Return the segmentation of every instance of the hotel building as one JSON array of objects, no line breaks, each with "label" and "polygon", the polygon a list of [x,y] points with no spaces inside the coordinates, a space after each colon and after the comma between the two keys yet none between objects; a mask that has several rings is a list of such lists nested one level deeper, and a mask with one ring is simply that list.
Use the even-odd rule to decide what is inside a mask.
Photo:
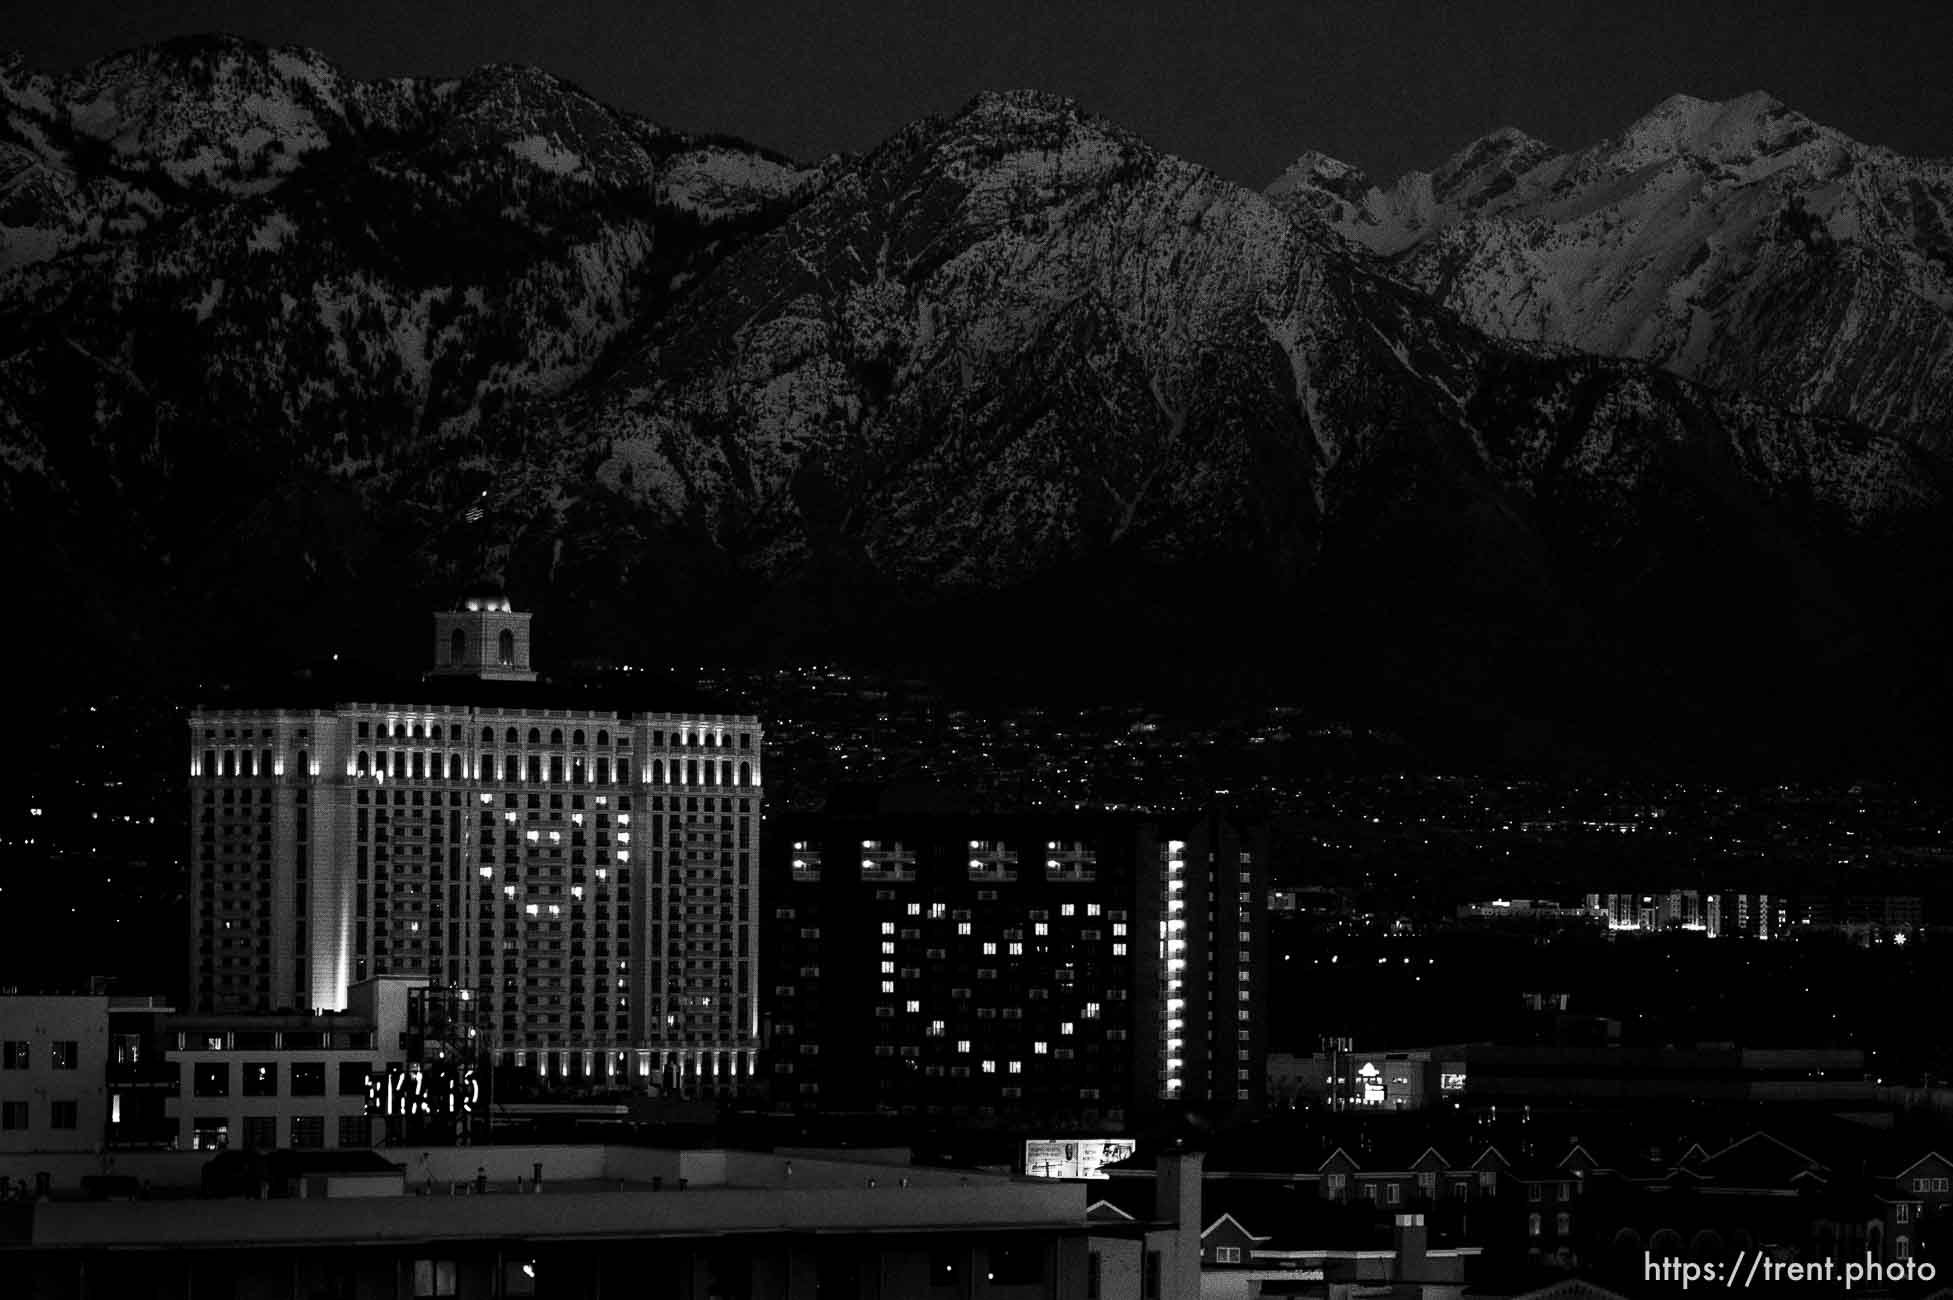
[{"label": "hotel building", "polygon": [[777,1102],[810,1110],[895,1112],[1024,1120],[1085,1128],[1120,1129],[1162,1103],[1254,1109],[1264,1097],[1265,892],[1256,855],[1218,814],[1165,823],[1105,814],[978,815],[898,810],[886,801],[788,819],[769,839],[766,1002],[769,1011],[767,1065]]},{"label": "hotel building", "polygon": [[731,1092],[753,1076],[758,1038],[758,864],[762,779],[761,729],[753,716],[579,707],[577,698],[552,694],[531,667],[530,617],[499,596],[472,597],[434,616],[433,667],[408,697],[340,700],[311,707],[201,707],[189,715],[192,885],[191,1010],[202,1013],[345,1010],[349,986],[379,976],[414,976],[455,989],[471,1009],[472,1033],[497,1062],[569,1080],[665,1079],[690,1091]]}]

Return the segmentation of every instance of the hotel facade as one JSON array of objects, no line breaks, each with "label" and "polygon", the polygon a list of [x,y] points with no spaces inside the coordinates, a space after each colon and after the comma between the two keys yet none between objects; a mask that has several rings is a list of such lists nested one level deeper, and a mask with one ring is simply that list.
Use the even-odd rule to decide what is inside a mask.
[{"label": "hotel facade", "polygon": [[352,984],[381,976],[415,976],[457,990],[470,1047],[504,1065],[531,1068],[549,1079],[597,1083],[654,1078],[696,1093],[732,1093],[755,1075],[758,1039],[759,841],[763,791],[761,726],[753,715],[576,707],[539,683],[530,663],[530,616],[489,595],[435,615],[434,666],[407,700],[352,700],[307,708],[201,707],[190,713],[191,1010],[204,1014],[345,1009]]}]

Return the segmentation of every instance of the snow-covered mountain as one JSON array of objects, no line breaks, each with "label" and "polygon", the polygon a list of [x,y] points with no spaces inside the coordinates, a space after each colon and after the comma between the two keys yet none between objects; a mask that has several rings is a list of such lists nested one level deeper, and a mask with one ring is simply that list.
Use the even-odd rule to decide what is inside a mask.
[{"label": "snow-covered mountain", "polygon": [[[48,560],[24,593],[107,642],[178,649],[204,671],[237,644],[324,648],[384,636],[419,655],[421,605],[485,564],[546,621],[557,656],[853,650],[949,655],[1004,671],[1068,660],[1213,681],[1253,669],[1284,690],[1496,721],[1578,707],[1632,717],[1757,696],[1785,680],[1825,680],[1825,708],[1872,708],[1906,683],[1912,619],[1931,629],[1949,485],[1940,459],[1916,440],[1703,388],[1633,361],[1520,348],[1478,332],[1337,233],[1046,94],[998,93],[908,128],[865,156],[802,167],[745,145],[663,132],[534,71],[490,68],[453,82],[349,83],[315,55],[206,41],[135,54],[57,81],[8,65],[6,139],[38,160],[5,219],[38,241],[0,276],[0,480],[17,538]],[[1435,205],[1490,190],[1532,147],[1511,139],[1428,189]],[[239,153],[253,122],[287,144]],[[485,489],[486,521],[455,522]]]},{"label": "snow-covered mountain", "polygon": [[1563,154],[1511,128],[1479,139],[1432,173],[1412,173],[1384,189],[1335,159],[1307,153],[1266,191],[1287,210],[1325,220],[1349,238],[1393,260],[1399,274],[1483,330],[1500,337],[1642,360],[1704,382],[1798,410],[1837,413],[1887,431],[1910,433],[1943,444],[1953,419],[1953,162],[1910,158],[1859,143],[1759,92],[1721,103],[1675,95],[1614,139]]}]

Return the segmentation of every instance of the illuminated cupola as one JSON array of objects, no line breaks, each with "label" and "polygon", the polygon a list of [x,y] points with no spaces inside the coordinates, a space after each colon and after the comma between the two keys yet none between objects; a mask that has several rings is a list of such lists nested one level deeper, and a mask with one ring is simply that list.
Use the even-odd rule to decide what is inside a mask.
[{"label": "illuminated cupola", "polygon": [[434,665],[429,676],[474,678],[478,680],[532,682],[538,678],[531,666],[530,614],[515,612],[506,595],[499,593],[468,594],[452,611],[435,612]]}]

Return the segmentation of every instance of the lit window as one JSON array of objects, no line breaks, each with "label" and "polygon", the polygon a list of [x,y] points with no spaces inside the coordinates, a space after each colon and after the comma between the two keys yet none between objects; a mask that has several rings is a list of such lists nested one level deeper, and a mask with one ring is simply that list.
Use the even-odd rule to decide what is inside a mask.
[{"label": "lit window", "polygon": [[914,916],[921,916],[921,904],[918,902],[912,902],[907,905],[907,915]]},{"label": "lit window", "polygon": [[1086,906],[1086,915],[1090,917],[1096,917],[1101,915],[1101,905],[1097,903],[1088,903]]},{"label": "lit window", "polygon": [[972,932],[972,924],[966,921],[958,923],[958,934],[961,936],[969,936]]},{"label": "lit window", "polygon": [[983,945],[983,951],[984,955],[997,955],[997,944],[993,941],[986,941]]},{"label": "lit window", "polygon": [[880,970],[882,974],[891,975],[895,972],[895,962],[885,960],[880,963]]},{"label": "lit window", "polygon": [[1064,1035],[1072,1035],[1075,1031],[1075,1027],[1074,1022],[1062,1022],[1059,1028],[1060,1033]]},{"label": "lit window", "polygon": [[971,1040],[957,1040],[956,1051],[961,1054],[968,1054],[972,1049]]},{"label": "lit window", "polygon": [[1049,934],[1049,927],[1048,922],[1036,922],[1033,928],[1034,934],[1040,936],[1045,936]]},{"label": "lit window", "polygon": [[1020,956],[1023,954],[1023,942],[1012,942],[1009,946],[1009,955]]},{"label": "lit window", "polygon": [[881,933],[884,935],[894,935],[896,928],[894,922],[890,921],[885,921],[881,923]]},{"label": "lit window", "polygon": [[906,1012],[912,1014],[919,1013],[920,1009],[920,1005],[919,1000],[906,1000],[905,1007]]},{"label": "lit window", "polygon": [[881,945],[881,950],[884,955],[893,955],[895,951],[895,943],[892,941],[884,941]]},{"label": "lit window", "polygon": [[1022,1060],[1013,1060],[1009,1062],[1009,1072],[1013,1074],[1022,1074]]},{"label": "lit window", "polygon": [[1036,1041],[1033,1046],[1034,1054],[1048,1054],[1048,1043],[1044,1041]]},{"label": "lit window", "polygon": [[881,982],[881,992],[886,993],[894,993],[896,989],[895,981],[891,980],[885,980]]},{"label": "lit window", "polygon": [[1075,915],[1076,905],[1071,903],[1066,903],[1061,906],[1060,912],[1062,916],[1070,917]]},{"label": "lit window", "polygon": [[981,1062],[981,1069],[983,1073],[992,1074],[996,1072],[996,1060],[985,1060]]},{"label": "lit window", "polygon": [[1123,922],[1114,922],[1112,926],[1112,934],[1115,936],[1125,936],[1127,933],[1127,925]]},{"label": "lit window", "polygon": [[1114,943],[1112,946],[1112,956],[1123,956],[1127,955],[1127,945],[1123,943]]},{"label": "lit window", "polygon": [[1101,1005],[1099,1002],[1087,1002],[1082,1013],[1082,1018],[1089,1019],[1095,1019],[1100,1017]]}]

